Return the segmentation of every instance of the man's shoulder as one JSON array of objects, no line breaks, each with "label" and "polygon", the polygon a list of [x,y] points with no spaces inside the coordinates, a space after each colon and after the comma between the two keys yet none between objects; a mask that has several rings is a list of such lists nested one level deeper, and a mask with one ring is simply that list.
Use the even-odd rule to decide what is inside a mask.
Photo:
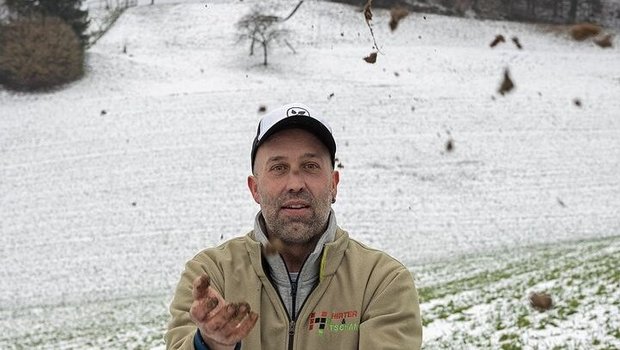
[{"label": "man's shoulder", "polygon": [[232,257],[233,254],[236,254],[247,250],[247,243],[254,240],[251,238],[252,230],[244,235],[232,238],[216,246],[208,247],[204,249],[198,253],[194,256],[194,260],[198,260],[218,258],[225,257]]},{"label": "man's shoulder", "polygon": [[401,262],[386,252],[384,251],[370,246],[349,236],[347,239],[347,256],[352,259],[362,262],[366,265],[382,266],[385,268],[401,270],[399,269],[407,269]]}]

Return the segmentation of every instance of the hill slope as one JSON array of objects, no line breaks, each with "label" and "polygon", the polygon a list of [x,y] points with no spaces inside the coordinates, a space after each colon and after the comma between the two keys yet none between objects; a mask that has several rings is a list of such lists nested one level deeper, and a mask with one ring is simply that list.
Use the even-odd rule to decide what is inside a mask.
[{"label": "hill slope", "polygon": [[[361,60],[373,49],[362,15],[346,5],[307,1],[287,26],[292,32],[289,41],[297,53],[284,46],[273,46],[268,67],[261,66],[261,57],[247,57],[248,43],[236,44],[235,22],[254,2],[231,2],[167,4],[130,8],[88,54],[89,75],[63,90],[31,96],[0,91],[0,273],[8,282],[0,286],[0,328],[15,334],[57,334],[50,326],[60,320],[85,327],[84,335],[93,331],[87,324],[96,324],[88,310],[110,305],[109,321],[125,317],[113,315],[119,305],[165,320],[164,309],[184,262],[202,248],[248,231],[257,208],[244,186],[249,170],[250,144],[255,131],[259,104],[272,108],[292,100],[304,101],[326,115],[336,134],[342,178],[336,207],[339,223],[357,239],[389,252],[410,266],[511,247],[618,235],[620,230],[620,146],[620,55],[617,48],[604,51],[589,43],[574,43],[561,36],[516,23],[484,22],[419,14],[408,16],[392,34],[388,28],[388,12],[375,11],[374,28],[382,53],[374,66]],[[516,90],[503,97],[495,93],[506,66],[515,80]],[[488,43],[499,33],[518,36],[525,50],[518,50],[510,42],[490,50]],[[22,343],[10,334],[1,344],[36,344],[36,337]],[[84,314],[49,319],[48,315],[83,310]],[[286,14],[291,7],[279,1],[274,13]],[[41,327],[32,329],[32,319],[41,318]],[[454,151],[446,152],[447,140],[453,140]],[[118,335],[121,328],[136,329],[121,325],[110,328]],[[69,331],[68,339],[85,340]],[[572,103],[576,97],[583,101],[580,108]]]}]

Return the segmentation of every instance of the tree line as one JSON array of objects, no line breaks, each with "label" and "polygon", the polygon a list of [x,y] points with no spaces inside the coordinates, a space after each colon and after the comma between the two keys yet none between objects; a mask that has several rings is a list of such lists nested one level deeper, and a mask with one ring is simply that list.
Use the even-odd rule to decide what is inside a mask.
[{"label": "tree line", "polygon": [[[372,8],[391,8],[397,6],[405,7],[414,12],[428,12],[449,15],[472,15],[479,18],[565,24],[570,24],[584,22],[592,22],[604,25],[611,25],[620,26],[620,1],[614,0],[372,0]],[[363,7],[369,0],[330,0],[334,2],[345,3]]]},{"label": "tree line", "polygon": [[494,0],[471,0],[471,7],[475,12],[483,14],[487,12],[493,13],[494,12],[507,19],[514,20],[571,24],[585,21],[590,22],[601,22],[607,17],[615,17],[620,18],[620,9],[614,9],[614,2],[607,0],[502,0],[498,1]]}]

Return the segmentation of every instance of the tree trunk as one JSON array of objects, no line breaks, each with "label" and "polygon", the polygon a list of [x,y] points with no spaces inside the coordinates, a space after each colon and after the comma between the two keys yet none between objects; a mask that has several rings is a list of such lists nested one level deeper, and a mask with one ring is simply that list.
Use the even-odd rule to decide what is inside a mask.
[{"label": "tree trunk", "polygon": [[514,14],[514,1],[512,0],[505,0],[503,3],[507,12],[508,18],[513,18]]},{"label": "tree trunk", "polygon": [[473,0],[472,3],[471,7],[474,11],[475,13],[479,13],[480,11],[479,4],[479,0]]},{"label": "tree trunk", "polygon": [[575,23],[576,21],[577,14],[578,0],[570,0],[570,6],[568,14],[568,19],[569,23]]},{"label": "tree trunk", "polygon": [[268,52],[267,54],[268,47],[267,49],[267,42],[263,41],[262,43],[264,55],[264,66],[266,66],[268,65],[267,56]]}]

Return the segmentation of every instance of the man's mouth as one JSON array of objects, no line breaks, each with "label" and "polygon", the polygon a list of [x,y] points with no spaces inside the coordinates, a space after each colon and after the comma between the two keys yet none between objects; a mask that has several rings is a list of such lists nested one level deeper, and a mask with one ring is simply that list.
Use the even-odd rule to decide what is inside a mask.
[{"label": "man's mouth", "polygon": [[282,209],[291,210],[298,210],[305,209],[310,207],[308,204],[300,202],[296,202],[292,203],[286,203],[281,207]]},{"label": "man's mouth", "polygon": [[288,206],[284,206],[284,208],[291,209],[298,209],[305,208],[308,206],[302,205],[292,205]]}]

